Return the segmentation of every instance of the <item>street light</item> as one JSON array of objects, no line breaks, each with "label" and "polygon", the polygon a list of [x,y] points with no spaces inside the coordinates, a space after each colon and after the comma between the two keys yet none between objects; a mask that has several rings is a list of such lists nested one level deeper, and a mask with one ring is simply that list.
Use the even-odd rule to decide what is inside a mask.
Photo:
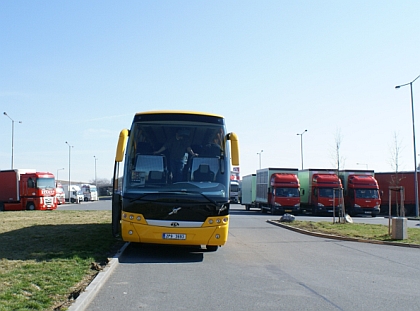
[{"label": "street light", "polygon": [[[69,166],[68,164],[69,168],[69,181],[68,190],[69,196],[68,200],[70,201],[68,201],[70,204],[71,200],[71,169],[70,171],[71,165],[71,148],[75,147],[73,146],[71,146],[67,141],[65,142],[69,147]],[[77,196],[76,197],[77,199]]]},{"label": "street light", "polygon": [[[6,112],[2,113],[9,118],[12,122],[12,129],[11,146],[11,169],[13,169],[14,165],[14,122],[15,122]],[[22,121],[17,121],[20,123],[22,123]]]},{"label": "street light", "polygon": [[62,169],[57,169],[56,180],[57,182],[58,180],[58,174],[60,170],[64,170],[64,168],[60,168]]},{"label": "street light", "polygon": [[305,131],[300,134],[299,133],[296,135],[300,135],[301,145],[301,167],[303,171],[303,134],[307,132],[306,128]]},{"label": "street light", "polygon": [[95,161],[95,167],[94,165],[95,169],[95,185],[97,189],[97,178],[96,163],[97,159],[96,156],[93,156]]},{"label": "street light", "polygon": [[415,130],[414,113],[413,92],[412,84],[420,77],[420,75],[417,77],[412,81],[408,83],[401,85],[395,86],[396,89],[408,85],[410,85],[411,98],[412,121],[413,140],[414,156],[414,164],[415,194],[415,214],[417,218],[419,215],[419,206],[418,187],[417,166],[416,151]]},{"label": "street light", "polygon": [[262,149],[261,152],[257,153],[259,156],[259,169],[261,169],[261,155],[263,151]]}]

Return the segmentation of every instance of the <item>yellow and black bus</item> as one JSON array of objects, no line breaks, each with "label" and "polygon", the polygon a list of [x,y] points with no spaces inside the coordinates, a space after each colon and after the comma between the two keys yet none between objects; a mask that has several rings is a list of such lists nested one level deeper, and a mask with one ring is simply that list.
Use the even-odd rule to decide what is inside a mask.
[{"label": "yellow and black bus", "polygon": [[225,119],[221,115],[184,111],[151,111],[136,113],[130,130],[125,129],[121,131],[116,152],[114,172],[112,206],[112,230],[114,236],[128,242],[185,245],[205,245],[207,250],[214,251],[220,246],[224,245],[228,237],[229,217],[229,192],[231,165],[239,166],[239,147],[236,133],[226,133]]}]

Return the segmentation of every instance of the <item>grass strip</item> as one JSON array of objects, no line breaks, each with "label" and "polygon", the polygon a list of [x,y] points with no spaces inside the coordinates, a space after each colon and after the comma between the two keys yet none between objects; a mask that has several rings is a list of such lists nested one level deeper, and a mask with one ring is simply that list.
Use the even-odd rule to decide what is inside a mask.
[{"label": "grass strip", "polygon": [[0,213],[0,311],[13,310],[65,310],[107,263],[109,257],[113,255],[119,246],[111,233],[111,211],[19,211]]},{"label": "grass strip", "polygon": [[287,225],[312,232],[324,233],[327,234],[352,238],[393,242],[412,244],[416,244],[420,245],[420,228],[407,228],[407,234],[408,238],[403,240],[395,240],[388,233],[388,226],[375,224],[353,223],[335,223],[324,221],[317,222],[311,221],[297,221],[284,223]]}]

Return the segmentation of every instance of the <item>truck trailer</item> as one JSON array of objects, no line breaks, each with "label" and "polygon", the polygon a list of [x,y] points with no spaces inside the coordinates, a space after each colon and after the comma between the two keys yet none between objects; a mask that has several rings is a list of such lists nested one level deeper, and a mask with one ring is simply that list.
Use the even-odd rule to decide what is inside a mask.
[{"label": "truck trailer", "polygon": [[[390,189],[403,187],[404,195],[403,199],[404,205],[404,212],[405,216],[415,216],[416,212],[415,208],[416,204],[415,199],[415,184],[414,171],[405,171],[401,172],[376,172],[374,176],[377,181],[381,195],[381,205],[380,210],[381,214],[389,215],[389,192],[391,191],[391,214],[398,216],[402,214],[397,212],[399,209],[401,200],[399,192],[391,190]],[[417,172],[418,183],[420,183],[420,174]],[[419,191],[419,197],[420,195],[420,189]],[[397,204],[398,202],[398,210],[397,208]]]},{"label": "truck trailer", "polygon": [[312,212],[313,215],[324,214],[332,214],[335,210],[338,214],[342,199],[340,201],[342,186],[341,182],[334,170],[322,169],[307,169],[298,171],[298,177],[300,182],[301,196],[301,212]]},{"label": "truck trailer", "polygon": [[241,200],[241,204],[245,206],[245,209],[249,211],[251,207],[252,208],[256,208],[256,201],[255,203],[256,195],[256,174],[249,174],[251,175],[247,175],[242,178],[242,184],[241,191],[242,195]]},{"label": "truck trailer", "polygon": [[300,194],[299,190],[300,188],[298,176],[298,169],[292,168],[265,168],[256,171],[256,207],[260,208],[262,213],[269,211],[273,214],[280,213],[300,213]]},{"label": "truck trailer", "polygon": [[381,200],[377,181],[374,177],[374,171],[352,170],[344,170],[339,172],[339,176],[341,180],[344,190],[344,199],[346,211],[350,216],[355,216],[359,214],[371,215],[372,217],[376,217],[380,211]]},{"label": "truck trailer", "polygon": [[55,179],[53,174],[48,172],[36,172],[36,170],[30,169],[14,169],[0,171],[0,211],[35,210],[53,210],[57,208],[56,192],[55,187]]}]

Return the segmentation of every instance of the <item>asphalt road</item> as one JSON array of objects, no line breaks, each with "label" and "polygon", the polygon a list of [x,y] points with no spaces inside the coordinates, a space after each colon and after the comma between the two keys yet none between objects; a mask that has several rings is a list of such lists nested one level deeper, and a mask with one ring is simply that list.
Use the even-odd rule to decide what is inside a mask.
[{"label": "asphalt road", "polygon": [[[276,219],[273,215],[263,215],[256,211],[245,212],[240,205],[232,208],[228,243],[215,253],[195,248],[180,248],[157,246],[128,245],[115,267],[88,305],[86,310],[270,310],[418,310],[420,306],[419,249],[333,240],[304,235],[269,224],[266,219]],[[98,205],[104,202],[94,202],[85,205]]]}]

